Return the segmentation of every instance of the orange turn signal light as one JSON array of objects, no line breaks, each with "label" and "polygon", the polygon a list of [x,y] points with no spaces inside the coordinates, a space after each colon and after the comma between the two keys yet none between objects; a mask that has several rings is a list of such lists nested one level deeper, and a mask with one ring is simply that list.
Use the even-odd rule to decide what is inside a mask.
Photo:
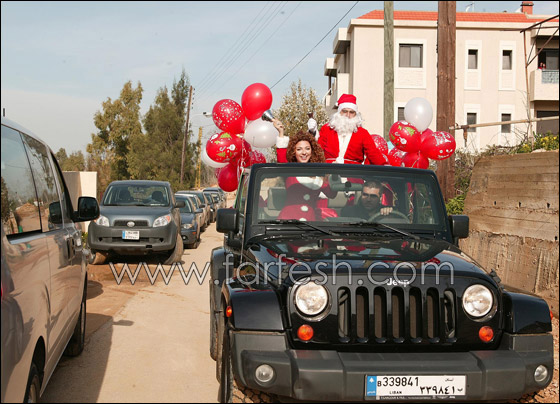
[{"label": "orange turn signal light", "polygon": [[225,313],[226,313],[226,317],[228,317],[228,318],[232,316],[233,312],[233,311],[231,306],[227,306]]},{"label": "orange turn signal light", "polygon": [[312,327],[308,325],[303,325],[301,326],[300,326],[297,332],[298,338],[303,341],[308,341],[312,339],[313,335],[314,332]]},{"label": "orange turn signal light", "polygon": [[480,340],[486,343],[491,342],[494,336],[494,332],[492,328],[488,326],[484,326],[480,328],[479,332],[479,336]]}]

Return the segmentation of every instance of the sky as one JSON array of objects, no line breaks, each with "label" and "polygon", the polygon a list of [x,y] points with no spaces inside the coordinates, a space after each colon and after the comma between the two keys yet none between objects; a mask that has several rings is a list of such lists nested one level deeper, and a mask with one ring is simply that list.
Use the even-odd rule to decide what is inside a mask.
[{"label": "sky", "polygon": [[[84,152],[95,130],[93,116],[108,98],[117,99],[125,82],[140,83],[144,89],[140,113],[145,114],[153,103],[158,90],[166,85],[169,90],[184,68],[194,88],[191,122],[195,133],[203,125],[205,137],[218,130],[210,118],[203,116],[202,112],[210,112],[219,99],[233,99],[240,104],[243,91],[252,83],[263,83],[271,88],[273,96],[272,110],[279,107],[292,82],[299,80],[322,98],[328,90],[328,79],[323,75],[326,58],[331,57],[336,28],[347,27],[350,21],[373,10],[383,10],[383,1],[333,1],[215,2],[211,1],[181,2],[51,2],[1,1],[1,106],[5,111],[5,116],[30,130],[47,142],[56,153],[63,146],[68,154],[80,150]],[[470,4],[472,12],[514,12],[520,8],[521,0],[513,1],[457,1],[457,12],[463,12]],[[414,10],[437,11],[438,1],[394,1],[394,10]],[[556,15],[559,9],[558,1],[534,1],[533,14]]]}]

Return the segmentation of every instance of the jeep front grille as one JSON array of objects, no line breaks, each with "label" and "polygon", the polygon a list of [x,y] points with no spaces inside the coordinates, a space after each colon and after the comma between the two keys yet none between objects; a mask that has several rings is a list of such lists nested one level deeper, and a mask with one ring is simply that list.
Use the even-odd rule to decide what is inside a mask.
[{"label": "jeep front grille", "polygon": [[415,287],[409,288],[395,287],[388,289],[381,287],[369,290],[364,287],[352,288],[342,287],[337,290],[336,296],[338,319],[338,333],[340,342],[345,343],[353,342],[362,343],[383,343],[390,342],[399,344],[408,341],[415,343],[429,342],[434,343],[453,342],[455,336],[456,320],[455,295],[452,290],[439,291],[434,288],[430,288],[425,291]]}]

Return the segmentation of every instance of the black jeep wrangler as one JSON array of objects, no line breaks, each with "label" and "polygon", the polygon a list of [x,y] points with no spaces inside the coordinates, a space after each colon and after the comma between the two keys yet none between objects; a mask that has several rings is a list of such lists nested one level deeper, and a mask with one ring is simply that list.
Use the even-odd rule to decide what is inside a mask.
[{"label": "black jeep wrangler", "polygon": [[223,247],[213,249],[211,260],[210,301],[210,355],[216,360],[217,377],[220,382],[219,401],[228,402],[248,396],[253,400],[288,399],[320,401],[415,400],[505,400],[542,389],[550,383],[553,371],[553,343],[550,311],[544,299],[505,290],[494,271],[488,272],[458,248],[458,239],[468,237],[468,216],[447,214],[437,179],[433,171],[390,167],[309,163],[305,164],[257,164],[243,172],[234,208],[218,210],[217,229],[225,234]]}]

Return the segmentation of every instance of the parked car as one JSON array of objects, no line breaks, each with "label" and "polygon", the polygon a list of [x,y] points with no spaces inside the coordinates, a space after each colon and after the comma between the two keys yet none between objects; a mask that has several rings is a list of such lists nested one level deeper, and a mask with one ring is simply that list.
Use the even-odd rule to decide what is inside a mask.
[{"label": "parked car", "polygon": [[203,192],[211,192],[218,195],[220,200],[221,204],[220,208],[226,208],[227,199],[227,195],[221,188],[217,187],[208,187],[203,190]]},{"label": "parked car", "polygon": [[211,221],[212,223],[216,221],[217,212],[218,206],[217,204],[212,197],[211,194],[206,192],[202,192],[203,195],[206,201],[206,204],[210,206],[211,217]]},{"label": "parked car", "polygon": [[[179,194],[175,194],[176,201],[185,201],[185,206],[179,209],[181,220],[181,235],[185,247],[190,248],[196,248],[200,242],[200,220],[196,213],[194,208],[188,196]],[[200,214],[202,211],[200,208],[199,210]]]},{"label": "parked car", "polygon": [[199,207],[203,209],[205,213],[205,228],[212,222],[212,218],[211,207],[207,202],[206,199],[201,191],[188,190],[186,191],[179,191],[176,193],[183,194],[193,195],[197,197],[199,201]]},{"label": "parked car", "polygon": [[96,219],[100,212],[95,198],[80,196],[75,212],[63,175],[52,151],[45,142],[28,130],[14,122],[1,117],[1,195],[2,199],[1,260],[1,402],[38,402],[62,354],[73,356],[79,355],[84,348],[86,319],[87,262],[82,243],[82,234],[76,223]]},{"label": "parked car", "polygon": [[133,255],[152,254],[156,253],[165,255],[164,264],[170,264],[180,260],[183,252],[183,244],[180,232],[180,225],[181,221],[179,209],[185,206],[184,201],[176,201],[169,182],[142,180],[129,180],[125,181],[114,181],[107,187],[100,205],[100,217],[89,224],[88,233],[88,243],[92,250],[93,257],[92,264],[103,264],[110,253]]},{"label": "parked car", "polygon": [[[458,240],[469,235],[468,215],[448,215],[437,179],[433,171],[398,167],[307,163],[303,172],[301,164],[256,164],[243,172],[234,208],[218,210],[217,230],[225,234],[224,246],[212,250],[210,289],[210,355],[217,360],[216,372],[220,385],[220,402],[244,401],[244,396],[265,399],[267,395],[307,401],[430,400],[450,401],[509,400],[543,389],[551,382],[554,370],[551,316],[547,303],[541,298],[508,290],[494,271],[488,271],[459,249]],[[327,196],[326,200],[319,198],[320,191]]]},{"label": "parked car", "polygon": [[207,226],[206,212],[202,207],[201,209],[201,205],[200,201],[196,195],[194,195],[186,193],[178,193],[178,194],[187,196],[194,207],[195,209],[196,214],[199,218],[200,222],[201,230],[203,232],[206,230]]}]

